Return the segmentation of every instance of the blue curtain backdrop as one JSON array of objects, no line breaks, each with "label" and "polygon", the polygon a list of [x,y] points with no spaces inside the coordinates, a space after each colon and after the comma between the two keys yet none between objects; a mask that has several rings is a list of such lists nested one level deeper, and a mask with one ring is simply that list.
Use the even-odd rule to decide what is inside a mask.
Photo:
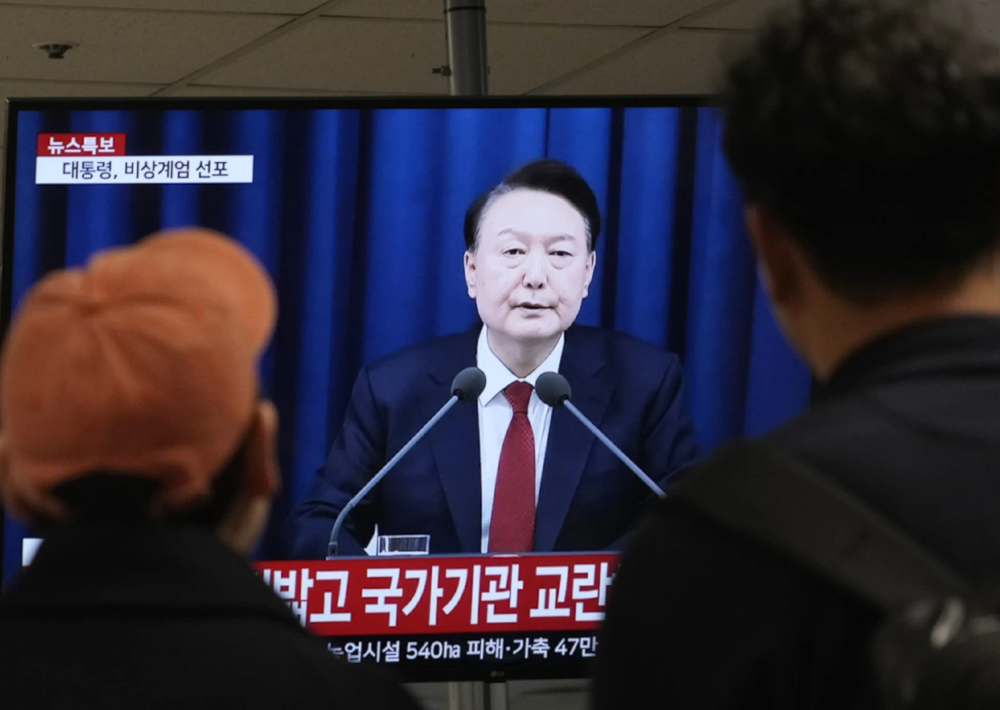
[{"label": "blue curtain backdrop", "polygon": [[[463,330],[475,322],[475,308],[465,292],[462,270],[464,211],[475,196],[520,164],[545,155],[564,160],[578,168],[597,193],[607,226],[599,241],[598,269],[579,322],[618,329],[678,353],[686,366],[688,399],[700,441],[709,450],[730,437],[763,433],[802,409],[810,395],[810,378],[778,333],[758,284],[743,224],[739,194],[720,151],[720,127],[714,110],[689,108],[411,108],[371,109],[24,111],[18,115],[14,242],[11,297],[14,309],[34,281],[50,269],[83,263],[95,250],[128,242],[164,227],[200,224],[233,235],[256,253],[276,280],[281,301],[277,334],[260,367],[264,392],[275,400],[282,418],[279,452],[286,482],[259,556],[280,556],[278,529],[290,508],[301,499],[340,426],[353,378],[362,364],[426,337]],[[254,154],[255,182],[245,185],[35,186],[34,159],[38,132],[126,132],[129,155]],[[7,520],[4,541],[4,580],[19,568],[22,528]]]}]

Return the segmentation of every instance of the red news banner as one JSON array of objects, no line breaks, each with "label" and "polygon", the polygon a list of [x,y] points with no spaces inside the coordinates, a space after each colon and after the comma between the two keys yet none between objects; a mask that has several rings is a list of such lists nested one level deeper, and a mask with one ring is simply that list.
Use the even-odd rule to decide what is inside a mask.
[{"label": "red news banner", "polygon": [[270,562],[254,563],[260,575],[290,606],[302,623],[320,636],[384,636],[466,634],[519,631],[593,631],[603,619],[607,595],[619,559],[616,554],[569,554],[512,556],[346,558],[332,561]]},{"label": "red news banner", "polygon": [[126,133],[66,133],[54,134],[44,133],[38,135],[37,156],[42,157],[85,156],[126,156]]}]

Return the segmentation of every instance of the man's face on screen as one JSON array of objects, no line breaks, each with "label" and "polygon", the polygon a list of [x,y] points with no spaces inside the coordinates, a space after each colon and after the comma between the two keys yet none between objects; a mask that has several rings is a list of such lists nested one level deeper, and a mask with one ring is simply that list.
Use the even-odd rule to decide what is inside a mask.
[{"label": "man's face on screen", "polygon": [[529,190],[516,190],[498,198],[486,209],[481,220],[479,241],[475,253],[466,253],[465,269],[469,295],[476,300],[480,317],[493,334],[527,342],[557,337],[576,320],[593,275],[595,255],[589,251],[586,225],[583,216],[570,202],[553,194]]}]

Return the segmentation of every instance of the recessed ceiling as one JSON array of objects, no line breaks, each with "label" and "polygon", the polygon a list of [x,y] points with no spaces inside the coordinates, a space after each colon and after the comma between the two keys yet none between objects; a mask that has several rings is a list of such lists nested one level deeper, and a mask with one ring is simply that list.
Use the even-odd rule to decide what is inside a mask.
[{"label": "recessed ceiling", "polygon": [[[128,85],[127,93],[190,96],[333,94],[443,95],[448,92],[448,80],[430,72],[447,61],[443,0],[53,0],[0,1],[0,42],[4,49],[0,79],[72,82],[85,88],[107,84]],[[691,65],[736,25],[745,25],[746,7],[775,0],[486,0],[491,93],[516,94],[559,88],[589,94],[626,86],[631,93],[659,93],[669,86],[684,87],[685,92],[706,93],[713,89],[704,68]],[[684,61],[668,62],[652,71],[627,72],[617,81],[610,79],[618,67],[635,66],[627,57],[632,50],[646,57],[651,50],[646,45],[651,34],[695,25],[718,37],[687,38],[682,31],[655,36],[656,56],[681,54]],[[80,43],[60,61],[49,59],[31,44],[62,39]],[[686,56],[691,44],[699,46],[698,54]]]},{"label": "recessed ceiling", "polygon": [[745,42],[748,35],[709,32],[687,29],[677,31],[652,39],[631,51],[622,54],[578,76],[543,87],[536,93],[570,95],[593,93],[601,95],[632,95],[646,93],[655,93],[669,95],[698,95],[716,91],[719,86],[722,66],[721,57],[735,50]]},{"label": "recessed ceiling", "polygon": [[[661,27],[702,9],[711,3],[701,0],[618,0],[612,3],[605,0],[486,0],[487,17],[490,22],[510,22],[536,24]],[[341,16],[356,16],[386,18],[442,20],[444,0],[347,0],[325,14]]]},{"label": "recessed ceiling", "polygon": [[297,15],[307,13],[322,3],[317,0],[62,0],[62,2],[51,0],[20,0],[16,3],[2,3],[6,4],[41,7],[61,7],[136,10],[144,11],[155,10],[177,12],[240,13],[275,14]]},{"label": "recessed ceiling", "polygon": [[[375,20],[355,18],[321,18],[279,38],[256,51],[204,76],[200,81],[223,86],[282,87],[311,90],[379,92],[389,94],[447,94],[449,82],[431,71],[447,62],[444,28],[440,23],[405,20]],[[648,32],[643,29],[629,28],[504,24],[491,24],[488,41],[491,91],[496,94],[519,94],[558,78],[579,66],[626,46]],[[377,53],[366,50],[376,43],[382,48]]]},{"label": "recessed ceiling", "polygon": [[693,27],[736,30],[751,30],[757,27],[776,11],[792,4],[789,0],[737,0],[688,24]]},{"label": "recessed ceiling", "polygon": [[[0,45],[4,50],[0,70],[0,78],[76,81],[168,84],[269,33],[285,22],[282,18],[269,15],[184,13],[13,6],[0,3]],[[61,60],[48,59],[45,53],[32,47],[35,42],[71,40],[80,44]]]}]

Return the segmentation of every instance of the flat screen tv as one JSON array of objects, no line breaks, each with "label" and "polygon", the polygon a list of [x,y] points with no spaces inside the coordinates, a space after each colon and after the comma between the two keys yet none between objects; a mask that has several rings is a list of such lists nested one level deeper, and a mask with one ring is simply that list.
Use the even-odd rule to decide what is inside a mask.
[{"label": "flat screen tv", "polygon": [[[665,491],[687,465],[729,438],[769,430],[800,410],[810,398],[810,378],[778,333],[757,280],[738,188],[725,163],[718,111],[702,100],[646,99],[308,100],[18,100],[9,103],[0,326],[5,330],[27,290],[51,269],[83,265],[95,253],[167,228],[196,225],[217,230],[245,244],[268,269],[278,288],[280,311],[275,338],[260,363],[261,393],[276,403],[281,419],[279,451],[284,483],[255,559],[258,571],[308,627],[328,639],[330,651],[352,662],[384,664],[408,680],[581,676],[596,651],[604,603],[613,584],[616,555],[656,495],[636,474],[637,468]],[[451,398],[453,377],[471,365],[488,374],[484,392],[449,409],[344,519],[333,537],[334,518]],[[635,465],[624,464],[567,406],[542,402],[542,388],[529,388],[520,406],[504,392],[515,379],[533,385],[541,370],[563,374],[574,406]],[[8,517],[3,524],[3,581],[7,585],[29,560],[39,535]],[[505,451],[516,418],[531,443]]]}]

